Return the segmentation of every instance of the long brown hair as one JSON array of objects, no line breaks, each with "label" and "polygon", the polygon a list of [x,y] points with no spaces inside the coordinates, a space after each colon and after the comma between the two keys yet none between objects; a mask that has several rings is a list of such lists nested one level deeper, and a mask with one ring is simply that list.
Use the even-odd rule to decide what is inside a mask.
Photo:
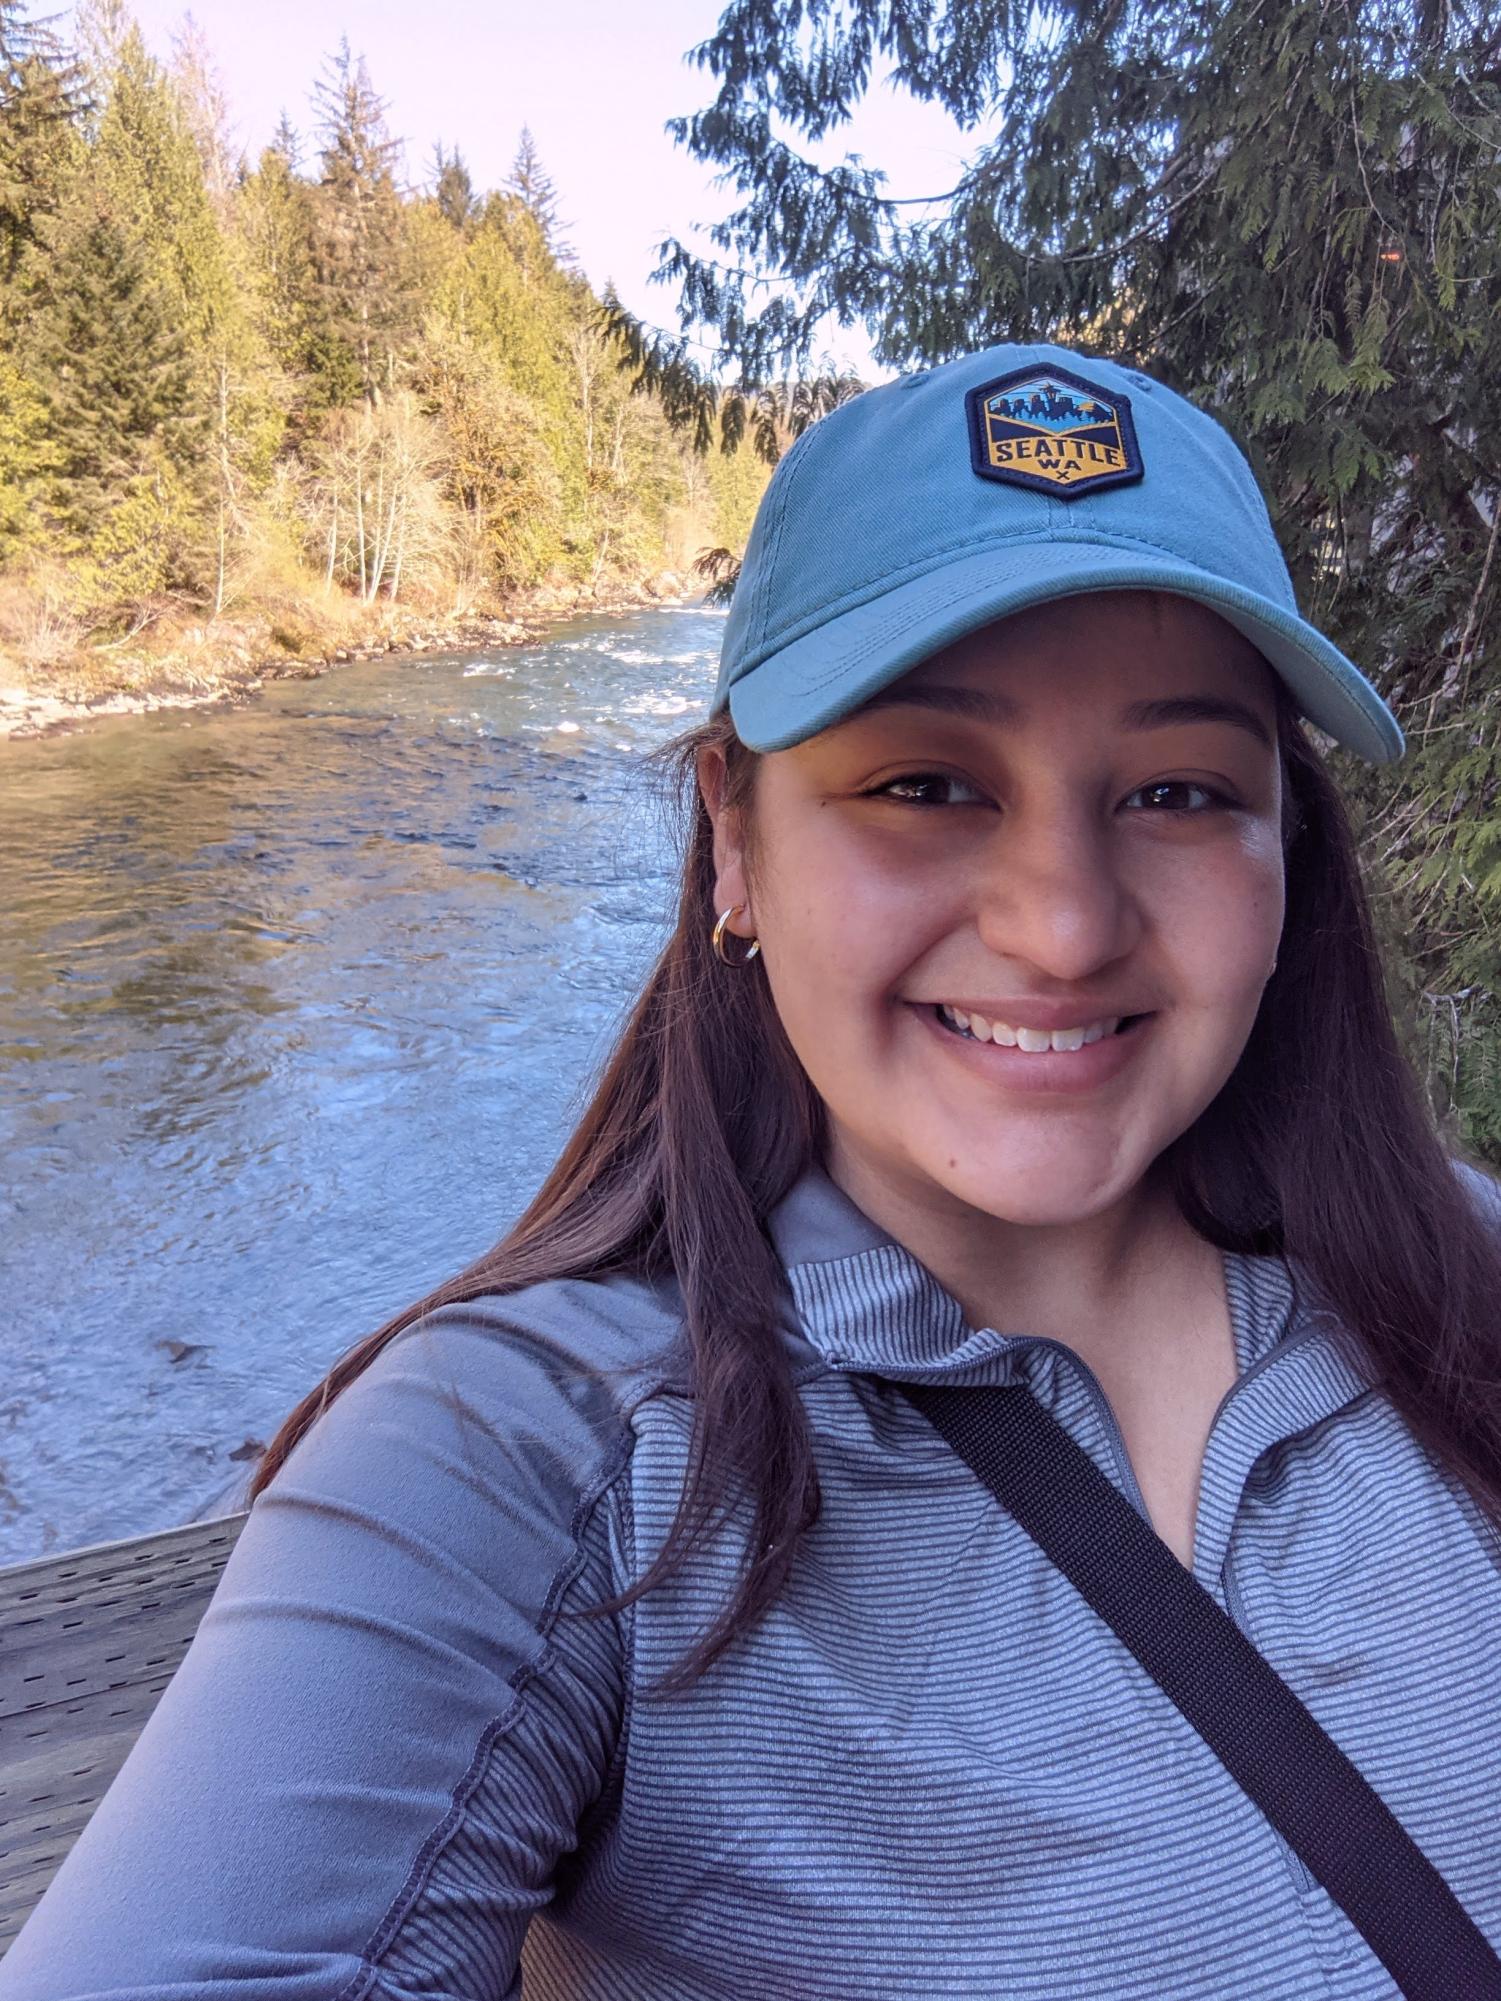
[{"label": "long brown hair", "polygon": [[[683,1564],[733,1495],[749,1501],[751,1518],[742,1574],[732,1600],[662,1688],[685,1687],[775,1600],[818,1508],[818,1485],[807,1424],[786,1357],[787,1283],[766,1231],[768,1213],[820,1151],[822,1108],[788,1043],[759,970],[729,970],[712,954],[713,831],[694,778],[701,750],[724,754],[727,808],[751,825],[756,760],[722,717],[689,732],[664,752],[677,780],[686,836],[678,919],[582,1118],[530,1207],[492,1250],[349,1350],[282,1423],[249,1484],[258,1497],[316,1418],[402,1329],[442,1305],[513,1292],[542,1280],[623,1272],[677,1281],[695,1395],[692,1440],[677,1517],[660,1557],[617,1603],[634,1598]],[[1283,766],[1287,909],[1277,964],[1240,1063],[1213,1103],[1167,1151],[1163,1163],[1184,1218],[1221,1249],[1287,1256],[1314,1299],[1366,1342],[1398,1412],[1501,1529],[1501,1239],[1455,1172],[1394,1029],[1356,849],[1343,801],[1278,681],[1278,737]]]}]

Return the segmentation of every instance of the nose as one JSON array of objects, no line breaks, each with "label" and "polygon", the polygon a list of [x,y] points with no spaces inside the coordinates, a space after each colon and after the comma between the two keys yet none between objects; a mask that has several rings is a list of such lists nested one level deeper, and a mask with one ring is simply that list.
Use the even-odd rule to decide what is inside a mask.
[{"label": "nose", "polygon": [[977,864],[976,919],[981,940],[993,954],[1025,965],[1034,976],[1063,984],[1081,982],[1130,952],[1140,940],[1144,926],[1140,905],[1121,872],[1106,831],[1075,805],[1065,809],[1055,804],[1005,814]]}]

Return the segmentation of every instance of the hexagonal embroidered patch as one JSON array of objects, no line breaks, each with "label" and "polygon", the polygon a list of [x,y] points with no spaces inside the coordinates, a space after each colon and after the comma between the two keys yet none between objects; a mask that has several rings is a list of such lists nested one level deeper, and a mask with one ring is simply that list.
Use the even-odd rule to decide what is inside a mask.
[{"label": "hexagonal embroidered patch", "polygon": [[973,470],[981,477],[1037,491],[1065,500],[1141,479],[1144,469],[1127,396],[1070,372],[1052,367],[1025,367],[967,392]]}]

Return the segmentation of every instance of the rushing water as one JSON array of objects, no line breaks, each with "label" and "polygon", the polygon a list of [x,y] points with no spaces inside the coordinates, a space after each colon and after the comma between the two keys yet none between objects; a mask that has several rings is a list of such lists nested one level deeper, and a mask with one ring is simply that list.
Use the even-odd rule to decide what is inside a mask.
[{"label": "rushing water", "polygon": [[343,1349],[491,1243],[543,1175],[665,929],[674,875],[670,824],[640,755],[706,712],[723,614],[659,610],[569,623],[528,649],[351,664],[313,682],[280,682],[242,710],[174,711],[99,721],[74,734],[0,745],[0,1235],[6,1366],[0,1389],[0,1563],[186,1520],[247,1466],[245,1441],[262,1440]]}]

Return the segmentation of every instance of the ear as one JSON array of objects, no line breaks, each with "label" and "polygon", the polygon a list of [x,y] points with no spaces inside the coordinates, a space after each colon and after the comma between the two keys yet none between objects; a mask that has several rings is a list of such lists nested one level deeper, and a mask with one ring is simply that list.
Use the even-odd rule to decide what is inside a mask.
[{"label": "ear", "polygon": [[713,854],[716,873],[714,900],[716,913],[740,905],[728,928],[739,937],[754,938],[755,932],[744,853],[743,832],[738,815],[726,807],[727,773],[723,748],[713,744],[699,752],[695,765],[699,791],[714,830]]}]

